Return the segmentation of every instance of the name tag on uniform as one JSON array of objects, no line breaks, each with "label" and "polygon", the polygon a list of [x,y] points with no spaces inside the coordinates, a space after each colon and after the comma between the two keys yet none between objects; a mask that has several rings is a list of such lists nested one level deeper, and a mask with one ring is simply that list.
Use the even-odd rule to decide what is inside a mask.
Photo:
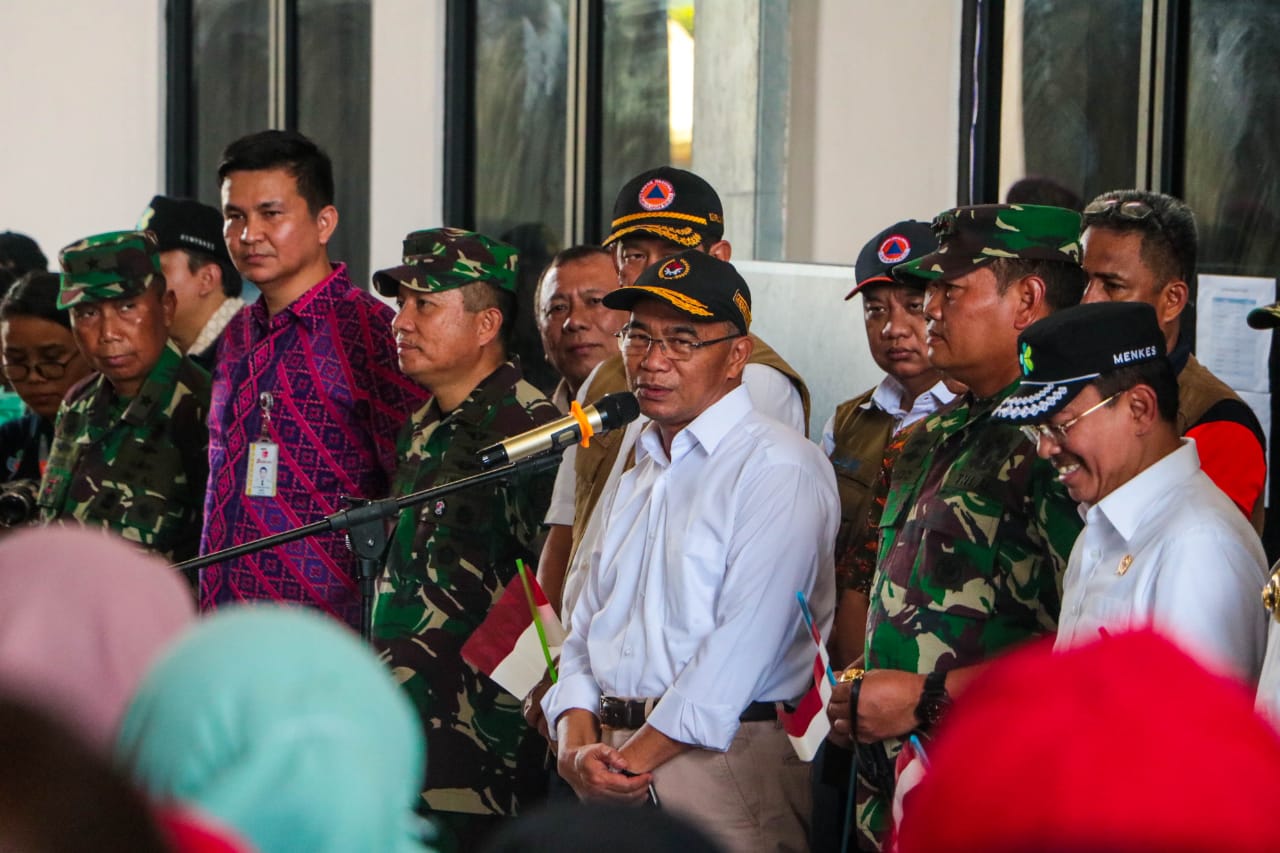
[{"label": "name tag on uniform", "polygon": [[246,481],[246,492],[247,496],[270,497],[276,496],[278,461],[278,445],[269,441],[258,441],[250,444],[249,465]]}]

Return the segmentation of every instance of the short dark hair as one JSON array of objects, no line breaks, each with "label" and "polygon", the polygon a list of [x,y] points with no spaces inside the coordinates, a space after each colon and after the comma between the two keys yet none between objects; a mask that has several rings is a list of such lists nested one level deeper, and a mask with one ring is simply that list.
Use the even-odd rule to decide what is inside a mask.
[{"label": "short dark hair", "polygon": [[1002,295],[1013,282],[1032,275],[1040,277],[1045,283],[1045,302],[1052,313],[1080,304],[1087,281],[1087,276],[1083,268],[1078,264],[1061,261],[1014,258],[1000,258],[990,262],[990,267],[998,282],[999,291]]},{"label": "short dark hair", "polygon": [[1093,383],[1103,399],[1140,385],[1146,385],[1152,388],[1156,395],[1158,412],[1162,420],[1170,424],[1176,424],[1178,405],[1178,385],[1176,375],[1167,357],[1161,357],[1153,360],[1123,367],[1103,374]]},{"label": "short dark hair", "polygon": [[233,265],[224,263],[210,253],[196,249],[184,248],[187,259],[188,271],[194,275],[201,269],[210,264],[217,265],[221,272],[221,288],[225,296],[229,298],[238,297],[242,292],[243,284],[238,272]]},{"label": "short dark hair", "polygon": [[298,194],[306,200],[310,213],[314,215],[334,202],[334,184],[332,163],[328,155],[310,139],[297,131],[279,130],[265,130],[238,139],[228,145],[224,151],[217,172],[220,185],[229,173],[237,171],[259,171],[278,168],[284,169],[295,178]]},{"label": "short dark hair", "polygon": [[1081,210],[1082,200],[1074,191],[1058,181],[1045,176],[1030,175],[1020,179],[1010,186],[1006,195],[1006,204],[1028,204],[1049,205],[1077,211]]},{"label": "short dark hair", "polygon": [[464,309],[472,314],[491,308],[497,308],[501,314],[501,329],[499,338],[505,351],[509,348],[516,309],[516,299],[515,294],[488,281],[476,281],[461,287]]},{"label": "short dark hair", "polygon": [[[1083,228],[1098,227],[1123,233],[1137,233],[1142,235],[1141,256],[1143,263],[1155,273],[1161,284],[1180,279],[1190,285],[1194,280],[1197,258],[1197,229],[1194,214],[1186,203],[1172,196],[1143,190],[1129,189],[1104,192],[1087,205],[1083,216]],[[1150,210],[1149,214],[1141,215],[1142,210]]]},{"label": "short dark hair", "polygon": [[563,249],[555,254],[539,275],[535,291],[536,297],[535,305],[540,303],[544,281],[550,272],[562,266],[599,255],[613,262],[613,253],[599,245],[582,244]]},{"label": "short dark hair", "polygon": [[56,323],[70,329],[70,319],[68,310],[57,308],[57,302],[60,286],[60,274],[38,271],[33,271],[22,276],[12,287],[0,302],[0,319],[8,319],[14,317],[32,317]]}]

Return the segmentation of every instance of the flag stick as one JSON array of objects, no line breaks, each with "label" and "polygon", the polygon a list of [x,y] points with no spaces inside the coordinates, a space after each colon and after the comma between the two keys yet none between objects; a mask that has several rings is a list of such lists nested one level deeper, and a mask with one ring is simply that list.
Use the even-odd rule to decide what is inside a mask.
[{"label": "flag stick", "polygon": [[[816,645],[821,648],[822,644],[822,639],[816,628],[811,611],[802,591],[797,591],[796,596],[802,611],[805,622]],[[833,686],[837,685],[837,681],[830,666],[829,661],[826,664],[826,673],[829,683]]]},{"label": "flag stick", "polygon": [[551,682],[556,683],[558,676],[549,648],[539,610],[534,599],[532,588],[528,578],[527,571],[521,559],[516,559],[517,567],[539,640],[546,662]]}]

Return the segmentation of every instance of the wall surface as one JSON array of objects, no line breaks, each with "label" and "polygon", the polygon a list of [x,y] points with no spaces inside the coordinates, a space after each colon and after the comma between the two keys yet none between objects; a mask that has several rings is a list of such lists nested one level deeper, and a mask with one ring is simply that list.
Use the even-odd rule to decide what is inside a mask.
[{"label": "wall surface", "polygon": [[908,218],[927,220],[956,201],[961,3],[932,0],[857,1],[808,0],[792,4],[791,71],[785,258],[792,261],[852,263],[864,242],[890,223]]},{"label": "wall surface", "polygon": [[440,0],[375,0],[372,9],[373,52],[372,61],[370,220],[371,271],[387,267],[399,262],[403,237],[410,231],[442,225],[442,204],[444,97],[445,4]]},{"label": "wall surface", "polygon": [[0,166],[0,230],[17,230],[34,237],[56,268],[56,252],[69,242],[94,233],[133,227],[152,196],[162,189],[163,79],[163,0],[113,0],[109,3],[86,0],[0,0],[0,27],[6,35],[4,51],[0,51],[0,113],[6,117]]}]

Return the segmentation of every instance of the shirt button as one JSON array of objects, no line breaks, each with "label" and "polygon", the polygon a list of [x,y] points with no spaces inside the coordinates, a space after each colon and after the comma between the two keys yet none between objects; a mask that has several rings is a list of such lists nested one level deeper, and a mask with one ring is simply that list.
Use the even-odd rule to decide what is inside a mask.
[{"label": "shirt button", "polygon": [[624,647],[623,652],[624,656],[632,656],[632,648],[628,646],[629,647]]}]

